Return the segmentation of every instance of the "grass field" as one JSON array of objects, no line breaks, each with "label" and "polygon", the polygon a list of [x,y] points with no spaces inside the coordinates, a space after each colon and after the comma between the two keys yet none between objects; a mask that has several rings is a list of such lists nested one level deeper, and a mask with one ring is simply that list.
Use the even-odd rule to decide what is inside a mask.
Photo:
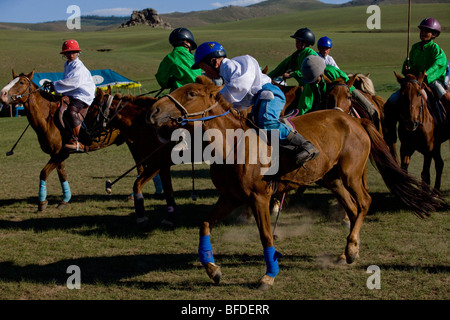
[{"label": "grass field", "polygon": [[[206,275],[197,258],[198,227],[218,196],[210,180],[207,165],[196,165],[195,182],[198,201],[191,200],[191,173],[189,164],[172,168],[176,198],[181,214],[179,226],[170,231],[157,228],[165,210],[165,201],[150,199],[155,187],[150,183],[145,187],[146,209],[150,213],[153,229],[143,234],[136,229],[132,202],[127,201],[135,177],[132,173],[115,185],[110,196],[104,192],[104,180],[116,178],[135,164],[125,146],[113,147],[91,153],[71,156],[66,163],[73,196],[70,206],[62,211],[54,208],[62,196],[57,176],[54,172],[47,182],[49,207],[44,213],[37,213],[38,174],[49,158],[40,149],[34,131],[27,131],[11,157],[5,156],[25,128],[28,120],[21,118],[0,118],[1,184],[0,194],[0,299],[169,300],[352,300],[450,300],[450,261],[448,212],[438,212],[424,220],[419,219],[390,195],[379,174],[369,165],[369,183],[373,204],[362,228],[360,258],[353,265],[336,265],[335,260],[344,249],[347,231],[340,221],[341,211],[328,190],[313,185],[301,196],[292,195],[281,214],[275,246],[284,256],[280,261],[280,273],[271,292],[258,292],[254,287],[266,270],[255,222],[237,223],[238,211],[213,229],[212,241],[216,262],[221,265],[224,276],[221,285],[215,287]],[[328,35],[337,43],[332,54],[343,70],[350,72],[370,72],[379,92],[386,97],[395,89],[394,70],[400,70],[406,43],[406,6],[382,7],[382,32],[365,32],[365,8],[334,9],[216,25],[194,30],[197,41],[216,40],[223,43],[230,56],[249,53],[271,67],[294,50],[289,34],[307,24],[320,36]],[[147,90],[156,89],[154,74],[160,60],[170,49],[167,43],[168,31],[143,28],[130,28],[96,33],[53,33],[0,30],[0,82],[6,84],[10,79],[10,70],[13,66],[17,72],[28,72],[35,67],[38,72],[61,71],[63,63],[58,54],[63,38],[77,38],[84,49],[83,60],[91,69],[111,68],[128,77],[141,82]],[[422,16],[436,16],[449,32],[448,5],[418,5],[413,12],[413,21],[416,25]],[[445,164],[442,189],[446,199],[450,201],[450,150],[447,142],[442,148]],[[65,284],[69,276],[66,268],[75,264],[81,268],[81,290],[69,290]],[[381,289],[369,290],[366,284],[370,264],[381,269]],[[409,172],[420,175],[422,156],[415,155]],[[448,52],[450,36],[444,32],[437,42]],[[412,43],[418,38],[415,26],[411,35]],[[112,48],[111,52],[97,52],[103,48]]]}]

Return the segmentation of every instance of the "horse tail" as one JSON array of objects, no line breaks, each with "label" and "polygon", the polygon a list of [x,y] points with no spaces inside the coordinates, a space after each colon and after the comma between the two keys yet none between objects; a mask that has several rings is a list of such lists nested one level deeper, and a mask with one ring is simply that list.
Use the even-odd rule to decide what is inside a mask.
[{"label": "horse tail", "polygon": [[444,207],[448,207],[445,200],[435,195],[430,191],[430,187],[424,183],[419,181],[410,175],[398,165],[395,159],[391,154],[388,146],[385,142],[382,136],[370,120],[362,118],[358,119],[370,137],[371,143],[371,156],[386,185],[391,192],[420,217],[429,216],[431,211],[435,211]]}]

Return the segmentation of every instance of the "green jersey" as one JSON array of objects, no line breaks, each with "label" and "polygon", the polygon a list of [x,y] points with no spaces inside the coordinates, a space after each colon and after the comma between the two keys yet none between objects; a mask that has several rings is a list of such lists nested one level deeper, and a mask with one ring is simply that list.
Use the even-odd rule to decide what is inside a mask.
[{"label": "green jersey", "polygon": [[318,55],[315,51],[309,47],[308,47],[300,51],[296,51],[290,56],[285,59],[272,71],[267,74],[272,79],[283,75],[284,73],[288,72],[292,77],[296,79],[299,84],[299,86],[303,86],[301,67],[303,61],[307,56],[312,55]]},{"label": "green jersey", "polygon": [[195,70],[191,69],[191,67],[194,63],[194,55],[186,48],[182,46],[174,47],[174,50],[165,57],[160,64],[158,71],[155,76],[160,86],[165,89],[169,88],[171,92],[176,89],[186,84],[194,82],[196,77],[201,75],[201,69]]},{"label": "green jersey", "polygon": [[[304,114],[313,109],[316,110],[316,109],[324,107],[326,97],[327,87],[324,77],[323,76],[318,84],[311,84],[305,85],[300,98],[298,107],[300,112],[300,114]],[[326,65],[324,73],[325,76],[332,81],[334,81],[339,78],[343,78],[346,83],[349,79],[346,73],[339,69],[331,65]],[[350,86],[350,91],[352,91],[356,88]]]},{"label": "green jersey", "polygon": [[444,81],[447,64],[447,59],[444,51],[433,41],[431,41],[422,47],[420,41],[412,46],[409,55],[409,65],[411,70],[406,72],[405,68],[407,60],[404,61],[402,72],[405,75],[409,73],[418,76],[420,72],[426,71],[427,77],[427,83],[431,83],[436,80],[439,80],[442,84]]}]

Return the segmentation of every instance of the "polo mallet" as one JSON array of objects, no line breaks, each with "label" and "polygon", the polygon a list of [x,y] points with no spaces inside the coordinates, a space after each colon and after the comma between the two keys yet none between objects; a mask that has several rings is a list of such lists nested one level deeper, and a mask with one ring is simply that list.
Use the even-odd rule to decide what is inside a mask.
[{"label": "polo mallet", "polygon": [[410,38],[410,29],[411,11],[411,0],[409,0],[408,13],[408,26],[407,43],[407,47],[406,60],[406,64],[409,68],[409,56]]},{"label": "polo mallet", "polygon": [[6,153],[6,156],[10,156],[14,154],[13,150],[14,150],[18,143],[21,139],[26,131],[30,125],[29,122],[27,126],[25,129],[22,134],[21,134],[19,138],[12,148],[11,150]]},{"label": "polo mallet", "polygon": [[147,161],[149,159],[157,152],[163,147],[166,145],[164,144],[157,148],[150,154],[146,157],[137,163],[132,167],[124,173],[119,177],[117,178],[112,182],[108,179],[105,184],[105,191],[109,194],[111,194],[112,190],[112,186],[140,165]]}]

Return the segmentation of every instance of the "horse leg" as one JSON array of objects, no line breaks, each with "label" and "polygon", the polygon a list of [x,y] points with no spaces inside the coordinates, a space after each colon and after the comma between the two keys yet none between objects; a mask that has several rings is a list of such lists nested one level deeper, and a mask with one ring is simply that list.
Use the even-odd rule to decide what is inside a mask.
[{"label": "horse leg", "polygon": [[275,251],[273,244],[273,236],[271,232],[270,203],[271,197],[265,192],[259,194],[257,193],[252,195],[249,203],[258,227],[261,243],[263,247],[264,259],[266,263],[266,274],[260,279],[258,290],[267,290],[271,289],[274,283],[274,280],[278,273],[279,269],[277,259],[282,255]]},{"label": "horse leg", "polygon": [[71,193],[69,183],[67,179],[67,175],[65,167],[65,162],[63,161],[56,167],[58,175],[60,181],[63,194],[63,197],[61,201],[56,208],[60,209],[64,209],[68,203],[71,199]]},{"label": "horse leg", "polygon": [[200,235],[198,252],[200,261],[204,267],[209,278],[213,280],[215,284],[219,283],[222,275],[220,267],[214,263],[214,260],[212,248],[210,240],[211,232],[212,227],[218,222],[224,218],[240,205],[241,203],[233,199],[230,199],[221,194],[212,210],[208,215],[200,228],[199,237]]},{"label": "horse leg", "polygon": [[[67,156],[56,155],[52,155],[50,159],[43,169],[42,169],[40,173],[39,192],[38,198],[39,202],[38,207],[38,211],[44,211],[47,207],[48,203],[47,199],[47,188],[46,184],[48,177],[54,169],[58,168],[64,161],[69,155],[67,152]],[[61,181],[61,176],[60,179]]]},{"label": "horse leg", "polygon": [[167,217],[163,221],[164,223],[169,222],[175,223],[176,217],[178,213],[177,210],[176,203],[174,197],[174,193],[173,189],[171,176],[170,165],[161,165],[159,173],[164,192],[165,197],[167,206]]},{"label": "horse leg", "polygon": [[345,259],[350,265],[359,255],[359,245],[360,241],[359,234],[363,221],[369,209],[371,202],[371,198],[367,189],[363,186],[367,185],[360,178],[349,176],[345,174],[341,178],[337,177],[335,173],[331,172],[324,179],[327,185],[336,197],[339,202],[344,208],[350,220],[350,232],[347,241],[346,249],[344,254],[340,256],[340,260]]},{"label": "horse leg", "polygon": [[444,166],[444,162],[442,158],[441,153],[440,144],[436,143],[435,144],[433,152],[433,157],[435,164],[436,176],[435,180],[434,191],[439,194],[440,194],[440,192],[441,180]]},{"label": "horse leg", "polygon": [[421,178],[422,182],[426,183],[426,185],[430,185],[431,178],[430,175],[430,170],[432,159],[432,155],[429,153],[428,153],[424,155],[424,160],[421,174]]},{"label": "horse leg", "polygon": [[148,222],[148,218],[145,214],[145,210],[144,199],[142,191],[146,183],[151,179],[157,174],[159,170],[151,167],[146,167],[142,174],[138,176],[134,183],[133,187],[134,201],[134,205],[137,221],[138,228],[143,229],[147,226]]}]

